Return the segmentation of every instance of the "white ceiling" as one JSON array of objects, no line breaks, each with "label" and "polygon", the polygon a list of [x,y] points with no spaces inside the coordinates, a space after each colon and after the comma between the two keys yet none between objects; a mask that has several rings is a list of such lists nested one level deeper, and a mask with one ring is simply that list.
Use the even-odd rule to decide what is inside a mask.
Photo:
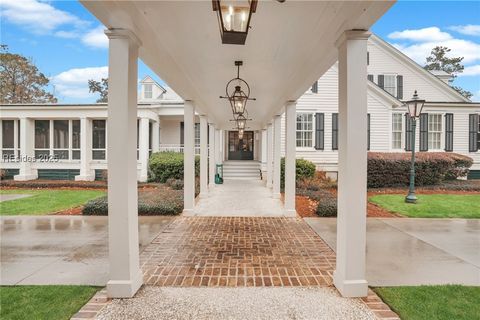
[{"label": "white ceiling", "polygon": [[90,11],[108,28],[124,28],[132,30],[141,40],[140,58],[184,99],[194,101],[199,113],[208,115],[210,120],[225,129],[231,128],[231,111],[227,101],[218,98],[225,93],[225,84],[236,75],[234,60],[244,60],[240,74],[251,86],[251,97],[256,97],[257,101],[250,101],[247,108],[252,119],[250,126],[255,129],[261,128],[276,114],[280,114],[286,102],[300,97],[337,59],[337,52],[334,43],[344,30],[355,29],[367,29],[387,11],[394,1],[297,1],[287,0],[284,4],[271,0],[260,1],[251,21],[251,28],[244,46],[222,44],[216,14],[212,9],[211,1],[84,1],[83,5]]}]

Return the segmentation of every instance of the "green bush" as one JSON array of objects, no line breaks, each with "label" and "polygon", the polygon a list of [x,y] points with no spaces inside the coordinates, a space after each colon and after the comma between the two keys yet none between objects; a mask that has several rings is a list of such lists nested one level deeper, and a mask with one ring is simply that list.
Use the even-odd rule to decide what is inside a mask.
[{"label": "green bush", "polygon": [[[149,164],[150,180],[156,182],[165,183],[168,179],[172,179],[183,180],[184,174],[184,154],[175,152],[159,152],[151,155],[149,160]],[[195,158],[195,175],[199,177],[200,163],[200,159],[197,155]]]},{"label": "green bush", "polygon": [[316,215],[323,217],[337,217],[337,199],[336,195],[324,189],[313,190],[309,189],[297,189],[297,194],[309,197],[311,199],[317,202]]},{"label": "green bush", "polygon": [[[303,159],[296,159],[296,181],[307,178],[311,178],[315,176],[316,167],[314,163],[310,161]],[[281,185],[284,186],[285,176],[285,158],[281,158]]]},{"label": "green bush", "polygon": [[[437,152],[420,152],[416,154],[415,169],[415,184],[419,186],[440,184],[444,179],[453,179],[464,176],[473,162],[471,158],[461,155],[453,153]],[[411,153],[390,153],[368,152],[368,187],[372,188],[376,188],[400,186],[407,186],[409,182],[411,157]]]}]

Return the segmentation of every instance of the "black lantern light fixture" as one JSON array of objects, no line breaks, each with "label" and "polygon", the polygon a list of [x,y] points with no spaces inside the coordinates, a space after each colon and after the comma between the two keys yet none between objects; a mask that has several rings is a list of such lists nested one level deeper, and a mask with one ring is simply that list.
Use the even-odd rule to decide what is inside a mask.
[{"label": "black lantern light fixture", "polygon": [[238,116],[246,114],[246,105],[249,100],[257,100],[254,98],[250,98],[250,87],[246,81],[239,77],[239,73],[240,67],[244,63],[241,61],[235,61],[235,66],[237,66],[237,77],[230,80],[227,84],[225,90],[226,96],[220,96],[220,98],[229,100],[234,118],[236,120]]},{"label": "black lantern light fixture", "polygon": [[213,10],[217,12],[217,16],[219,24],[222,42],[224,44],[231,44],[244,45],[250,27],[251,15],[256,12],[257,0],[212,0]]}]

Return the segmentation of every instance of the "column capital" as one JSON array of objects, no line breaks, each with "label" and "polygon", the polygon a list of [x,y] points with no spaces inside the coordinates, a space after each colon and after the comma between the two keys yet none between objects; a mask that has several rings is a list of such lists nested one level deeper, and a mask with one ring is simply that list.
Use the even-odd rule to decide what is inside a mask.
[{"label": "column capital", "polygon": [[341,46],[345,41],[350,40],[368,40],[372,33],[370,31],[366,30],[346,30],[341,34],[337,40],[336,39],[335,45],[337,48]]},{"label": "column capital", "polygon": [[130,41],[133,44],[139,47],[143,44],[142,43],[141,40],[137,37],[135,33],[130,30],[126,29],[118,28],[110,28],[112,29],[107,29],[104,31],[106,35],[109,39],[126,39]]},{"label": "column capital", "polygon": [[297,104],[297,100],[288,100],[286,103],[286,105],[296,105]]}]

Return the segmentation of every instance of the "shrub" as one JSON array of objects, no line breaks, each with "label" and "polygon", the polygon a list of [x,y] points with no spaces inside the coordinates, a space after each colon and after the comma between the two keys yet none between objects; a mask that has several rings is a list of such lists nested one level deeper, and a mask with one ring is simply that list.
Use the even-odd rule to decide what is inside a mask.
[{"label": "shrub", "polygon": [[[437,184],[446,179],[454,179],[463,175],[467,172],[473,161],[468,157],[453,153],[436,152],[420,152],[416,154],[415,171],[415,182],[417,186]],[[409,184],[411,153],[386,153],[368,152],[368,187],[375,188],[399,186],[406,186]]]},{"label": "shrub", "polygon": [[[310,161],[303,159],[296,159],[296,181],[298,181],[304,178],[310,178],[314,177],[316,169],[316,167],[314,163]],[[281,183],[282,187],[284,185],[285,177],[285,158],[281,158]]]},{"label": "shrub", "polygon": [[[160,186],[157,188],[145,189],[139,190],[138,199],[138,215],[175,215],[181,213],[183,210],[183,192],[170,189],[164,186]],[[108,198],[106,196],[88,201],[81,212],[85,215],[108,215]]]},{"label": "shrub", "polygon": [[[170,178],[179,180],[183,180],[184,172],[184,154],[175,152],[159,152],[151,155],[149,161],[149,168],[151,176],[150,179],[152,181],[164,183]],[[199,174],[200,160],[197,155],[195,158],[195,175],[198,176]]]},{"label": "shrub", "polygon": [[314,175],[314,177],[309,177],[300,179],[297,183],[296,185],[297,189],[304,189],[308,190],[317,191],[321,189],[334,189],[338,186],[337,185],[336,181],[330,180],[332,179],[327,178],[325,172],[321,171],[316,171]]},{"label": "shrub", "polygon": [[314,190],[300,189],[302,190],[297,190],[297,193],[308,197],[313,200],[317,202],[316,215],[323,217],[333,217],[337,216],[337,199],[336,195],[324,189]]},{"label": "shrub", "polygon": [[184,184],[183,180],[175,179],[171,178],[166,181],[166,183],[167,185],[174,190],[183,190]]}]

